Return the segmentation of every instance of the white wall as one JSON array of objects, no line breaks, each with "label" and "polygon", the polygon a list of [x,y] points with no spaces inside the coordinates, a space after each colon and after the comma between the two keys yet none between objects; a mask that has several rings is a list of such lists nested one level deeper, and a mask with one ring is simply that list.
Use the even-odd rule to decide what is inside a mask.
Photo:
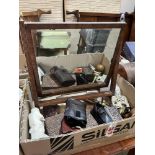
[{"label": "white wall", "polygon": [[135,0],[121,0],[121,10],[120,8],[121,13],[126,13],[124,12],[132,13],[134,10],[135,4]]}]

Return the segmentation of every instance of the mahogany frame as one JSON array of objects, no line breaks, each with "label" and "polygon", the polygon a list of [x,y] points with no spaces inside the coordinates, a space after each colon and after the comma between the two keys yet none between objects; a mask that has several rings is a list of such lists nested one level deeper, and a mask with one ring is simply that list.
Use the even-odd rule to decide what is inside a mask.
[{"label": "mahogany frame", "polygon": [[[46,106],[59,103],[64,103],[67,98],[65,97],[57,99],[47,100],[43,100],[45,101],[38,100],[38,97],[45,97],[51,95],[55,95],[74,92],[82,91],[87,90],[98,89],[102,87],[107,87],[109,84],[111,78],[111,83],[110,90],[106,92],[93,93],[84,95],[75,96],[72,98],[81,99],[88,99],[97,97],[102,96],[111,96],[114,92],[116,84],[117,76],[117,72],[119,63],[119,59],[121,52],[122,47],[122,43],[124,36],[124,31],[126,24],[125,22],[89,22],[67,23],[53,23],[31,22],[25,22],[21,19],[19,23],[20,25],[20,35],[27,63],[29,75],[29,78],[31,86],[32,97],[34,101],[36,106]],[[66,87],[56,89],[42,90],[39,80],[39,79],[35,54],[35,49],[33,45],[33,40],[31,32],[34,30],[39,29],[85,29],[88,28],[104,29],[109,28],[121,28],[118,39],[113,56],[110,67],[109,72],[106,79],[105,80],[102,84],[92,83],[94,84],[87,84],[76,86]]]}]

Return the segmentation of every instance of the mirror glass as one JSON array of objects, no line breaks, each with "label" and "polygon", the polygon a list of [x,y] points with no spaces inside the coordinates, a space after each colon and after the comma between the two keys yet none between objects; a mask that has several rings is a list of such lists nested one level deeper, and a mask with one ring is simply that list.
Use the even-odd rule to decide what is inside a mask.
[{"label": "mirror glass", "polygon": [[34,34],[36,34],[36,38],[37,50],[36,56],[49,56],[74,54],[91,53],[98,53],[96,52],[102,53],[107,51],[105,50],[110,50],[109,54],[114,47],[115,47],[119,33],[120,29],[112,28],[114,29],[65,29],[45,30],[39,30]]},{"label": "mirror glass", "polygon": [[[47,89],[51,88],[51,85],[55,86],[55,88],[60,87],[55,82],[49,80],[51,78],[44,76],[52,72],[51,69],[54,66],[61,67],[61,66],[68,70],[70,73],[74,73],[77,66],[78,67],[87,67],[91,64],[94,68],[97,64],[102,64],[103,58],[103,54],[109,59],[109,63],[112,57],[117,43],[120,30],[119,28],[115,28],[111,29],[65,29],[43,30],[38,30],[34,33],[35,35],[35,45],[36,57],[37,63],[40,68],[38,71],[40,80],[40,83],[43,89]],[[89,53],[90,54],[89,58],[85,54],[85,53]],[[65,55],[69,55],[67,59],[65,57],[61,57]],[[78,54],[76,58],[71,55]],[[59,61],[55,56],[60,56]],[[106,75],[108,72],[107,67],[106,69]],[[89,72],[89,70],[86,71]]]}]

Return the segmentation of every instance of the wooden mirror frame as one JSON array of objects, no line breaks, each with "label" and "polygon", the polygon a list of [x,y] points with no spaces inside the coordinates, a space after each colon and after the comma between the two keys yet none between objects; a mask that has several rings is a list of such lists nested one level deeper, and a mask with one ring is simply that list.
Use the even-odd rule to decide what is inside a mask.
[{"label": "wooden mirror frame", "polygon": [[[20,35],[22,43],[22,44],[26,58],[28,69],[31,88],[32,93],[32,97],[34,101],[36,106],[47,106],[53,104],[62,103],[68,98],[66,97],[44,101],[42,101],[38,100],[38,97],[43,97],[61,94],[76,92],[81,91],[97,89],[108,86],[111,78],[111,81],[110,90],[105,92],[94,93],[83,95],[73,97],[73,98],[80,99],[88,99],[103,96],[112,96],[115,90],[116,83],[117,77],[117,73],[122,46],[122,43],[124,35],[124,30],[126,23],[124,22],[93,22],[63,23],[54,23],[32,22],[25,22],[21,19],[19,23],[20,25]],[[66,87],[68,88],[64,87],[55,89],[44,90],[44,92],[41,87],[38,74],[36,58],[35,54],[35,50],[33,42],[32,33],[34,30],[41,29],[88,29],[86,28],[93,29],[99,29],[116,28],[120,28],[120,32],[112,59],[111,58],[111,63],[109,71],[105,80],[102,84],[92,83],[94,84],[87,84],[76,86]]]}]

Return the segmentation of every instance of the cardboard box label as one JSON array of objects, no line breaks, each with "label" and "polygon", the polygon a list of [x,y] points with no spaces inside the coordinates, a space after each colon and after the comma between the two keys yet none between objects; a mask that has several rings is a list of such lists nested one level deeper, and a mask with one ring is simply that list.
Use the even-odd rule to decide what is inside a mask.
[{"label": "cardboard box label", "polygon": [[72,135],[68,135],[66,136],[54,138],[51,138],[50,141],[51,148],[52,152],[52,154],[55,153],[69,150],[73,149],[74,145],[74,136]]},{"label": "cardboard box label", "polygon": [[107,137],[111,137],[112,136],[114,132],[116,127],[116,123],[111,123],[113,124],[110,124],[106,131],[105,136]]},{"label": "cardboard box label", "polygon": [[[82,134],[80,140],[80,144],[77,145],[83,145],[85,143],[89,143],[87,142],[93,141],[98,139],[102,139],[110,137],[110,136],[107,136],[107,132],[110,128],[108,127],[110,126],[111,128],[111,124],[109,125],[108,125],[105,127],[106,126],[96,128],[93,130],[92,128],[89,132],[88,130],[87,132]],[[111,129],[113,133],[111,133],[111,136],[114,136],[120,134],[127,132],[131,129],[133,129],[135,124],[135,120],[132,120],[128,122],[125,122],[125,124],[119,123],[116,125],[115,123],[113,127],[115,128]]]},{"label": "cardboard box label", "polygon": [[62,137],[52,138],[50,139],[51,151],[52,154],[57,153],[59,153],[63,151],[67,151],[75,148],[78,146],[93,142],[96,140],[103,139],[120,134],[123,134],[129,131],[130,130],[134,130],[135,122],[135,120],[133,119],[128,119],[130,120],[125,120],[123,124],[121,121],[120,123],[116,123],[116,122],[110,124],[104,125],[102,125],[97,128],[87,130],[80,133],[61,136]]}]

